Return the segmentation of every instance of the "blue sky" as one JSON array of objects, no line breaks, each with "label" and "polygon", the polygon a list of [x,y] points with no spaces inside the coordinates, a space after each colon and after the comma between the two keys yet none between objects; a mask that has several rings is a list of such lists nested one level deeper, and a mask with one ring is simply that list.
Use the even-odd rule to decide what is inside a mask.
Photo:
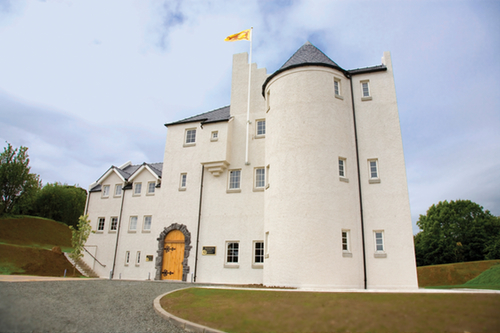
[{"label": "blue sky", "polygon": [[229,104],[232,54],[248,51],[248,42],[225,43],[222,39],[231,34],[254,26],[253,61],[271,73],[278,69],[303,43],[309,40],[343,68],[350,69],[380,64],[383,51],[391,51],[392,56],[406,163],[413,223],[433,204],[443,200],[471,199],[500,216],[500,90],[497,85],[500,74],[500,1],[425,1],[233,1],[87,0],[83,1],[51,0],[44,1],[0,0],[0,141],[29,147],[32,171],[40,175],[44,183],[55,181],[87,187],[96,180],[112,165],[120,165],[130,159],[134,164],[162,161],[166,135],[164,124]]}]

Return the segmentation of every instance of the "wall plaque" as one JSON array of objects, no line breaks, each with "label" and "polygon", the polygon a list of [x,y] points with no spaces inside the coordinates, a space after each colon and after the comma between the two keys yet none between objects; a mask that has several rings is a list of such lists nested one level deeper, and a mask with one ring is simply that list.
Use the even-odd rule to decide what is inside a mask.
[{"label": "wall plaque", "polygon": [[202,255],[216,255],[216,247],[214,246],[203,246]]}]

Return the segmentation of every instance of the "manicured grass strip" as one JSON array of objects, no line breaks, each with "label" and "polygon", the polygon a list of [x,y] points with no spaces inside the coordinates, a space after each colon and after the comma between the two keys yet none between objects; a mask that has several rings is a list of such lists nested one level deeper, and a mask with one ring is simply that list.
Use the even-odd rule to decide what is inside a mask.
[{"label": "manicured grass strip", "polygon": [[356,331],[385,332],[389,331],[412,332],[442,332],[446,331],[459,332],[500,332],[500,317],[497,312],[500,307],[500,295],[492,294],[419,294],[389,293],[318,293],[304,292],[229,290],[191,288],[172,293],[162,298],[161,305],[167,311],[179,317],[207,326],[230,332],[339,332]]},{"label": "manicured grass strip", "polygon": [[500,264],[500,260],[489,260],[487,261],[466,262],[460,263],[448,264],[427,266],[417,267],[419,287],[438,286],[445,286],[462,285],[478,276],[483,272],[495,265]]}]

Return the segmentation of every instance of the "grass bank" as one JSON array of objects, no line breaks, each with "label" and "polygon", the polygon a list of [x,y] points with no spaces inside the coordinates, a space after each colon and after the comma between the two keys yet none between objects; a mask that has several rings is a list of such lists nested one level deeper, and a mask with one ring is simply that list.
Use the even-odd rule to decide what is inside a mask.
[{"label": "grass bank", "polygon": [[480,261],[449,264],[427,266],[417,267],[417,270],[419,287],[445,286],[454,287],[463,285],[467,282],[475,278],[493,266],[500,265],[500,260],[489,260],[485,261]]},{"label": "grass bank", "polygon": [[465,332],[500,332],[500,317],[497,312],[500,307],[500,296],[489,294],[426,294],[382,293],[315,293],[307,292],[228,290],[191,288],[172,293],[162,298],[161,305],[167,311],[179,317],[207,326],[230,332],[337,332],[356,331],[385,332],[389,331],[412,332]]},{"label": "grass bank", "polygon": [[[66,269],[67,276],[73,275],[73,267],[67,260],[61,250],[65,252],[71,251],[71,232],[67,225],[48,219],[33,217],[13,217],[0,219],[0,274],[16,274],[46,276],[63,276]],[[76,271],[77,277],[81,275]]]}]

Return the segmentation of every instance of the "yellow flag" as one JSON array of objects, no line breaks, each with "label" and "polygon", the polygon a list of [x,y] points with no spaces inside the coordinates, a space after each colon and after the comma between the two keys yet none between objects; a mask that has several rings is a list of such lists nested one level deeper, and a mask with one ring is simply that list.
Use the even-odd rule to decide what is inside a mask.
[{"label": "yellow flag", "polygon": [[242,40],[251,40],[251,29],[248,29],[226,37],[224,41],[228,41],[230,42]]}]

